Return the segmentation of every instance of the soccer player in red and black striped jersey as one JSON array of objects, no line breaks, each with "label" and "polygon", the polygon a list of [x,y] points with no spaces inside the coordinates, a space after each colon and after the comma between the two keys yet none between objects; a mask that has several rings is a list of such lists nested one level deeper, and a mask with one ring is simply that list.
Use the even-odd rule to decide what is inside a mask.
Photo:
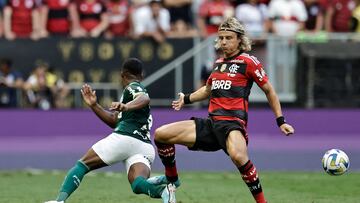
[{"label": "soccer player in red and black striped jersey", "polygon": [[251,43],[245,34],[244,28],[238,20],[234,18],[228,18],[219,26],[217,45],[223,53],[224,57],[216,60],[213,70],[207,81],[206,85],[191,94],[187,94],[179,93],[179,99],[173,102],[172,105],[175,110],[179,110],[186,104],[201,101],[210,98],[208,118],[192,118],[189,120],[172,123],[162,126],[155,131],[155,141],[158,148],[158,153],[165,167],[165,176],[154,177],[158,183],[169,182],[178,182],[178,176],[175,161],[175,149],[174,144],[179,144],[187,146],[191,150],[216,151],[222,149],[227,153],[238,169],[244,181],[247,185],[257,203],[266,203],[256,168],[249,158],[247,150],[248,137],[247,133],[248,101],[250,90],[254,82],[263,90],[275,115],[277,124],[284,135],[289,135],[294,133],[294,128],[285,121],[277,94],[269,81],[261,63],[256,58],[245,53],[251,50]]}]

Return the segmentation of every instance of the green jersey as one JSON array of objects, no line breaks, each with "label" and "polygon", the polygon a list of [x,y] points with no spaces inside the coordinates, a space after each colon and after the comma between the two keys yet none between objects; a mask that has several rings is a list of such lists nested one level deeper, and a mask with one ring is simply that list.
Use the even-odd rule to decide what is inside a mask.
[{"label": "green jersey", "polygon": [[[147,143],[151,143],[150,136],[150,131],[152,124],[152,117],[150,113],[150,106],[148,105],[136,110],[124,112],[120,112],[118,116],[118,120],[114,132],[119,134],[124,135],[130,136],[143,141]],[[137,95],[142,94],[148,94],[146,90],[143,85],[138,82],[133,82],[125,87],[121,97],[120,102],[125,104],[133,100]]]}]

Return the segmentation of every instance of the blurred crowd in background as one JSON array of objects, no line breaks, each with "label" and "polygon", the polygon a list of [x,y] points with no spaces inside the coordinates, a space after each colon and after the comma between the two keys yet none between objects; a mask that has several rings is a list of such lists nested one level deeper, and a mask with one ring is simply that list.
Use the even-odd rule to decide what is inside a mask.
[{"label": "blurred crowd in background", "polygon": [[268,33],[274,33],[280,35],[293,35],[299,31],[319,31],[323,30],[329,32],[360,32],[360,0],[354,0],[0,0],[0,36],[10,40],[18,38],[30,38],[35,40],[55,35],[62,35],[74,37],[98,37],[102,35],[107,38],[118,36],[124,36],[136,38],[147,36],[152,38],[159,42],[172,37],[178,38],[198,36],[205,37],[216,32],[218,26],[224,17],[234,16],[242,22],[251,36],[259,37]]},{"label": "blurred crowd in background", "polygon": [[[255,39],[263,39],[270,33],[276,35],[288,37],[294,36],[300,32],[310,33],[329,32],[360,32],[360,0],[0,0],[0,38],[7,40],[14,40],[18,38],[26,38],[37,40],[54,36],[62,36],[75,38],[92,37],[102,37],[109,39],[116,37],[126,37],[136,39],[144,37],[151,38],[159,43],[163,42],[168,38],[181,38],[198,37],[205,38],[216,33],[218,26],[226,17],[235,16],[244,24],[249,36]],[[45,63],[36,64],[32,74],[26,79],[12,68],[13,60],[3,57],[0,61],[0,87],[7,90],[0,92],[0,107],[6,106],[11,107],[16,105],[13,100],[17,93],[16,89],[25,90],[28,106],[39,107],[43,109],[66,107],[63,100],[69,93],[66,83],[54,74],[50,65]]]},{"label": "blurred crowd in background", "polygon": [[[66,108],[70,106],[65,103],[65,98],[69,93],[69,89],[64,81],[53,72],[54,69],[45,63],[41,63],[35,64],[35,68],[26,80],[24,80],[22,74],[12,68],[13,62],[11,59],[3,58],[0,61],[0,107],[8,107],[13,108],[17,106],[19,101],[16,100],[20,97],[16,94],[24,94],[25,100],[26,104],[22,104],[23,106],[37,108],[45,110],[52,108]],[[16,91],[21,90],[23,91]]]}]

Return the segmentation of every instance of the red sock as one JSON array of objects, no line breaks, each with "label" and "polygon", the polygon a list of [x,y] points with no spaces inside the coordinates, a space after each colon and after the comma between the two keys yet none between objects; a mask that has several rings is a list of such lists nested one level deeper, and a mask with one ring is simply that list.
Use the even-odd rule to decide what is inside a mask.
[{"label": "red sock", "polygon": [[255,199],[257,203],[267,203],[265,199],[264,194],[262,191],[261,193],[259,193],[255,195],[254,196]]},{"label": "red sock", "polygon": [[266,203],[266,202],[258,176],[256,169],[256,168],[252,163],[250,160],[247,163],[242,166],[238,168],[242,176],[242,178],[247,185],[249,189],[257,203]]},{"label": "red sock", "polygon": [[165,168],[165,174],[169,182],[176,182],[178,179],[178,175],[176,166],[175,155],[175,145],[164,144],[156,142],[155,143],[157,147],[158,153],[158,154]]}]

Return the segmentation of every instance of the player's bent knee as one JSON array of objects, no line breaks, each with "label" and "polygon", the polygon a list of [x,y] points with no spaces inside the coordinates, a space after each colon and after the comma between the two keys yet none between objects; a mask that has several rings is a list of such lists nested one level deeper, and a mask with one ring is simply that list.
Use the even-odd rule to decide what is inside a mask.
[{"label": "player's bent knee", "polygon": [[166,131],[165,127],[162,126],[158,128],[155,131],[154,138],[155,140],[160,142],[165,141],[167,140]]},{"label": "player's bent knee", "polygon": [[232,161],[238,166],[240,166],[246,163],[248,160],[249,159],[247,153],[239,152],[232,152],[234,153],[229,153],[229,155]]}]

